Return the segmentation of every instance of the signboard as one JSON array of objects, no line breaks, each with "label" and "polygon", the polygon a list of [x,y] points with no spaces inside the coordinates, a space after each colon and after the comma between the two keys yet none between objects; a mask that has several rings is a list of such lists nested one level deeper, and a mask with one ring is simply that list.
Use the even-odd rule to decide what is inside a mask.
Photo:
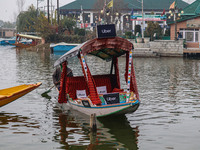
[{"label": "signboard", "polygon": [[98,38],[102,38],[115,37],[116,35],[115,25],[113,24],[107,24],[105,25],[97,25],[97,36]]},{"label": "signboard", "polygon": [[89,102],[87,101],[89,100],[82,100],[82,103],[84,107],[91,107]]},{"label": "signboard", "polygon": [[104,94],[103,96],[107,104],[112,104],[119,103],[119,93],[111,93],[109,94]]},{"label": "signboard", "polygon": [[107,94],[107,90],[106,86],[101,86],[96,88],[98,89],[97,90],[98,94]]},{"label": "signboard", "polygon": [[[143,19],[145,20],[143,21],[166,21],[167,19],[166,15],[161,15],[163,16],[159,15],[144,15]],[[142,21],[142,15],[132,15],[131,18],[132,21]]]},{"label": "signboard", "polygon": [[86,92],[85,90],[76,90],[76,94],[77,98],[83,98],[87,97]]}]

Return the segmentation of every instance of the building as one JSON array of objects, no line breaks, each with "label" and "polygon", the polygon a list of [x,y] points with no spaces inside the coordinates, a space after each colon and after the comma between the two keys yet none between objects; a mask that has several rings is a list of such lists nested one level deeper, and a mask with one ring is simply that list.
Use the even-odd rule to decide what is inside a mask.
[{"label": "building", "polygon": [[9,38],[15,36],[16,30],[17,29],[7,28],[0,28],[0,38]]},{"label": "building", "polygon": [[[113,3],[113,7],[110,7],[110,9],[104,9],[105,4],[103,0],[77,0],[75,1],[70,3],[59,8],[60,10],[60,15],[63,16],[70,16],[75,18],[77,22],[77,26],[81,28],[93,29],[92,28],[97,25],[95,24],[111,23],[115,23],[117,28],[117,30],[128,31],[132,31],[134,32],[135,25],[140,24],[138,25],[142,25],[142,21],[131,21],[131,14],[142,14],[142,5],[141,0],[114,0]],[[152,13],[153,12],[158,15],[162,14],[164,9],[167,13],[168,12],[170,4],[175,0],[143,0],[143,5],[144,15],[148,15]],[[185,8],[189,4],[181,0],[177,0],[181,8]],[[166,28],[166,21],[162,21],[158,23],[164,28]],[[111,0],[107,0],[107,6],[110,1]],[[145,28],[147,26],[146,22],[145,24]]]},{"label": "building", "polygon": [[185,8],[183,10],[184,13],[178,18],[177,19],[176,24],[175,22],[171,22],[169,23],[170,27],[170,37],[171,39],[175,39],[175,35],[178,36],[175,32],[175,28],[177,28],[177,32],[179,32],[181,36],[181,38],[185,39],[186,43],[186,47],[189,48],[200,48],[200,0],[197,0]]}]

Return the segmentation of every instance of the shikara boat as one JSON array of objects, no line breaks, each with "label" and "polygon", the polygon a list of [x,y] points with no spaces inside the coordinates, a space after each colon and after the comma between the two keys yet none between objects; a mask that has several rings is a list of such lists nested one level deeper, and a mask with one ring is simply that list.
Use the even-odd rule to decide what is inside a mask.
[{"label": "shikara boat", "polygon": [[71,43],[59,42],[61,43],[54,44],[50,44],[51,52],[53,54],[58,55],[62,55],[69,51],[73,48],[77,46],[78,45],[80,44]]},{"label": "shikara boat", "polygon": [[30,92],[41,85],[43,83],[38,82],[40,83],[32,84],[26,84],[13,87],[5,89],[0,90],[0,107],[5,105],[17,99]]},{"label": "shikara boat", "polygon": [[[135,76],[132,53],[134,48],[132,43],[125,39],[118,37],[111,37],[109,38],[96,38],[88,41],[74,48],[59,58],[54,64],[55,67],[62,64],[62,69],[60,89],[58,99],[58,104],[63,110],[71,108],[87,115],[96,114],[97,117],[101,117],[121,114],[132,113],[137,110],[140,103],[136,80]],[[111,64],[111,69],[109,74],[92,75],[88,66],[86,62],[86,55],[92,55],[100,58]],[[69,77],[66,76],[66,60],[71,59],[69,58],[77,56],[80,61],[81,67],[82,65],[83,76],[79,76]],[[126,81],[125,89],[121,89],[119,72],[118,57],[124,56],[126,60],[125,82]]]},{"label": "shikara boat", "polygon": [[13,38],[10,38],[6,39],[1,39],[0,41],[0,45],[7,46],[7,45],[11,45],[15,43],[15,40]]},{"label": "shikara boat", "polygon": [[[42,43],[42,38],[37,36],[30,35],[20,34],[16,34],[16,39],[14,44],[11,44],[19,48],[29,48],[27,47],[35,46]],[[33,40],[31,41],[24,41],[26,40]]]}]

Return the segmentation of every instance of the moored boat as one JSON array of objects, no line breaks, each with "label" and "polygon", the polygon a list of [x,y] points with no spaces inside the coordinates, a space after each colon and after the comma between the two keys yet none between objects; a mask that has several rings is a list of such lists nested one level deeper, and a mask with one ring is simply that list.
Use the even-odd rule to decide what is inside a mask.
[{"label": "moored boat", "polygon": [[58,55],[62,55],[69,51],[73,48],[77,46],[78,45],[80,44],[70,43],[61,42],[61,43],[54,44],[50,44],[51,52],[53,54]]},{"label": "moored boat", "polygon": [[35,84],[26,84],[13,87],[0,90],[0,107],[5,105],[21,97],[30,92],[41,85],[42,83],[39,82]]},{"label": "moored boat", "polygon": [[0,45],[6,46],[7,45],[11,45],[15,43],[15,40],[13,38],[10,38],[6,39],[1,39],[0,41]]},{"label": "moored boat", "polygon": [[[99,38],[96,38],[88,41],[74,48],[59,58],[54,64],[55,67],[62,64],[62,69],[60,89],[59,93],[58,102],[60,107],[64,110],[73,109],[81,112],[87,115],[96,114],[97,117],[101,117],[131,113],[132,113],[138,109],[140,103],[136,80],[135,76],[132,53],[134,48],[132,43],[125,39],[116,36],[110,37]],[[86,61],[86,55],[94,56],[100,58],[111,65],[111,69],[109,74],[104,74],[92,75]],[[81,67],[82,65],[83,76],[67,77],[66,61],[75,56],[77,56],[80,61]],[[126,84],[124,89],[121,88],[118,61],[118,57],[122,56],[126,54],[126,65],[125,78]]]},{"label": "moored boat", "polygon": [[[39,45],[39,44],[43,43],[42,38],[37,36],[30,35],[20,34],[16,34],[16,39],[14,44],[11,44],[19,48],[27,48],[33,46]],[[28,40],[33,40],[31,41],[27,41]],[[25,40],[26,39],[26,42]]]}]

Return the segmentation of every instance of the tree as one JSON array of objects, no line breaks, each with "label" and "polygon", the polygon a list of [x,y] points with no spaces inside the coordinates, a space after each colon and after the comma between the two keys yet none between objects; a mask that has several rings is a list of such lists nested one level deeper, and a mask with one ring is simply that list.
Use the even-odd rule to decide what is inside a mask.
[{"label": "tree", "polygon": [[4,23],[1,19],[0,22],[0,27],[3,26]]},{"label": "tree", "polygon": [[37,18],[37,12],[34,6],[32,5],[31,5],[28,10],[29,11],[21,12],[20,13],[17,18],[17,31],[20,32],[35,32],[35,31],[34,27],[33,27]]},{"label": "tree", "polygon": [[63,32],[66,31],[70,33],[68,34],[72,34],[73,29],[75,28],[76,22],[73,18],[65,17],[63,17],[65,18],[60,21],[60,25],[61,27]]},{"label": "tree", "polygon": [[[145,30],[147,36],[149,36],[151,40],[154,40],[154,38],[159,38],[162,34],[162,29],[159,24],[160,23],[156,22],[149,21],[147,24],[146,32]],[[154,35],[156,32],[156,37],[154,37]]]},{"label": "tree", "polygon": [[15,28],[15,24],[8,21],[9,22],[4,22],[2,27],[7,28]]},{"label": "tree", "polygon": [[140,35],[141,33],[141,26],[139,25],[135,25],[135,34],[139,33]]}]

